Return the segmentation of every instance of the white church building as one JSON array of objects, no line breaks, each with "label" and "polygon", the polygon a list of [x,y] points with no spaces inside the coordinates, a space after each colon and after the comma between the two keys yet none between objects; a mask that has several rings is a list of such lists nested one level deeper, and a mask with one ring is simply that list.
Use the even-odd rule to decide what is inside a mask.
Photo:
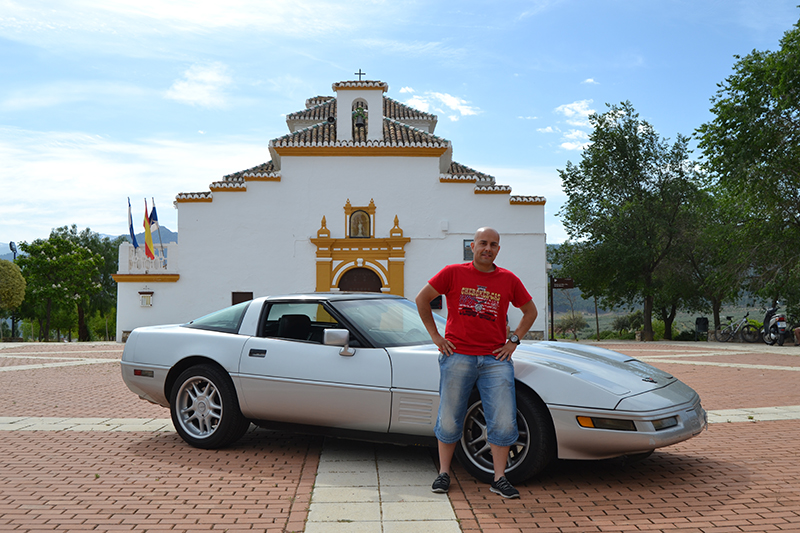
[{"label": "white church building", "polygon": [[[471,260],[468,248],[477,227],[492,226],[501,233],[501,250],[496,263],[519,275],[540,311],[529,336],[542,339],[547,333],[547,287],[544,197],[513,195],[510,186],[497,184],[495,178],[454,161],[451,142],[434,134],[438,118],[385,96],[388,84],[378,81],[345,81],[332,84],[334,95],[308,98],[305,109],[287,115],[288,134],[269,141],[270,161],[210,183],[209,190],[177,194],[179,244],[165,244],[165,255],[152,260],[126,242],[119,247],[117,340],[125,341],[129,332],[139,326],[186,322],[229,305],[263,295],[319,291],[374,291],[402,295],[411,299],[438,270],[448,264]],[[521,315],[514,309],[508,315],[513,328]]]}]

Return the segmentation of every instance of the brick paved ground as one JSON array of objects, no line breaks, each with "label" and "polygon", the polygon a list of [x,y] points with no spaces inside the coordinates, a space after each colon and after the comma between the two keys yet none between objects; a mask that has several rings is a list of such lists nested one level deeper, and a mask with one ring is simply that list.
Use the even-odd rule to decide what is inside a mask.
[{"label": "brick paved ground", "polygon": [[[189,447],[174,433],[135,433],[24,431],[4,432],[0,437],[0,531],[237,531],[242,530],[276,532],[303,530],[322,443],[321,439],[255,429],[231,448],[212,452]],[[121,382],[118,362],[123,347],[117,345],[34,344],[0,350],[0,367],[66,362],[70,359],[50,359],[59,354],[70,358],[105,359],[109,362],[88,365],[0,372],[0,416],[151,418],[169,418],[169,411],[136,398]]]},{"label": "brick paved ground", "polygon": [[[124,433],[51,431],[16,431],[0,434],[0,531],[302,531],[321,447],[321,439],[257,430],[228,450],[204,451],[187,446],[172,432]],[[800,531],[800,420],[785,421],[714,424],[702,436],[657,452],[642,463],[558,461],[549,471],[519,487],[523,498],[505,502],[458,468],[450,496],[464,532],[613,532],[646,531],[695,532]],[[0,350],[0,416],[167,418],[168,411],[137,399],[121,383],[117,362],[122,348],[117,345],[30,345]],[[800,363],[800,348],[755,346],[733,352],[709,353],[715,343],[662,344],[627,343],[604,346],[645,359],[680,378],[699,392],[708,410],[800,404]],[[65,357],[106,360],[102,363],[4,372],[2,367],[70,361],[40,358],[58,356],[65,349]]]},{"label": "brick paved ground", "polygon": [[[456,472],[457,483],[450,493],[463,531],[612,533],[633,531],[702,533],[800,531],[800,420],[715,424],[698,437],[659,451],[643,462],[627,465],[615,460],[599,462],[559,461],[545,473],[520,487],[521,499],[503,502],[459,468]],[[635,343],[603,346],[644,359],[675,375],[698,391],[706,409],[800,405],[800,373],[783,367],[800,368],[800,349],[788,347],[747,346],[746,351],[704,356],[716,343],[683,344],[678,348],[682,354],[698,353],[698,357],[681,357],[681,364],[658,362],[653,356],[674,360],[675,346]],[[735,366],[691,366],[691,362],[722,363]],[[775,366],[775,370],[752,367]]]}]

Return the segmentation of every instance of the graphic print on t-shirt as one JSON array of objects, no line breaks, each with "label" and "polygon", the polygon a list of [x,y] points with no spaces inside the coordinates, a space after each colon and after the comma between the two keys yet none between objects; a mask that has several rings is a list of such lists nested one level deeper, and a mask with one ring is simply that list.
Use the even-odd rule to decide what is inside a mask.
[{"label": "graphic print on t-shirt", "polygon": [[459,300],[459,314],[463,315],[475,317],[495,322],[501,297],[500,293],[495,293],[489,292],[485,286],[479,286],[476,288],[471,288],[463,287],[461,293]]}]

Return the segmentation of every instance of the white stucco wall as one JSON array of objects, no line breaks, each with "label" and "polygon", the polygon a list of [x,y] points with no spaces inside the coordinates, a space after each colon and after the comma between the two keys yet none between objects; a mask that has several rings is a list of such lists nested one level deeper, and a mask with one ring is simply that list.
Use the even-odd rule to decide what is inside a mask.
[{"label": "white stucco wall", "polygon": [[[323,215],[333,238],[346,238],[344,206],[349,198],[352,206],[367,206],[373,199],[375,206],[375,237],[388,237],[396,216],[409,242],[405,248],[405,296],[412,300],[421,287],[444,265],[463,261],[463,239],[470,239],[479,226],[492,226],[501,233],[501,250],[496,263],[515,272],[524,282],[541,312],[532,330],[545,331],[546,291],[544,205],[509,205],[509,194],[475,194],[472,183],[439,183],[439,159],[435,157],[281,157],[281,182],[247,182],[246,192],[213,192],[213,203],[179,202],[178,207],[179,257],[169,266],[181,275],[178,282],[146,284],[155,293],[152,308],[139,308],[138,293],[145,283],[119,283],[118,337],[137,326],[187,321],[230,304],[232,291],[253,292],[255,296],[316,290],[316,248],[310,240],[316,237]],[[511,312],[512,326],[519,320],[519,312]]]}]

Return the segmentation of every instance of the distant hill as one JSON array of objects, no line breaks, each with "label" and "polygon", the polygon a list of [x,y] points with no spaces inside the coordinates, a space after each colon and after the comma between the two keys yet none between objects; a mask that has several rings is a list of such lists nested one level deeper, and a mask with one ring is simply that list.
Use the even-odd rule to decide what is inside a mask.
[{"label": "distant hill", "polygon": [[8,243],[0,243],[0,259],[11,261],[13,260],[13,254],[11,251]]},{"label": "distant hill", "polygon": [[[160,226],[160,231],[152,234],[154,245],[176,243],[178,243],[178,232],[173,232],[164,226]],[[145,237],[144,232],[135,234],[137,242],[140,246],[144,244]],[[126,234],[121,236],[124,237],[129,243],[131,240],[129,234]],[[161,240],[159,242],[159,235]]]},{"label": "distant hill", "polygon": [[[161,240],[159,243],[159,232],[152,234],[154,245],[157,246],[161,243],[166,244],[178,242],[178,233],[174,232],[163,226],[160,229],[160,234]],[[13,260],[13,253],[11,251],[8,243],[0,243],[0,259],[11,261]],[[100,237],[106,237],[113,240],[118,237],[123,237],[130,243],[130,238],[129,234],[119,235],[100,234]],[[136,234],[137,243],[141,246],[144,242],[144,232]],[[21,253],[18,248],[17,257]]]}]

